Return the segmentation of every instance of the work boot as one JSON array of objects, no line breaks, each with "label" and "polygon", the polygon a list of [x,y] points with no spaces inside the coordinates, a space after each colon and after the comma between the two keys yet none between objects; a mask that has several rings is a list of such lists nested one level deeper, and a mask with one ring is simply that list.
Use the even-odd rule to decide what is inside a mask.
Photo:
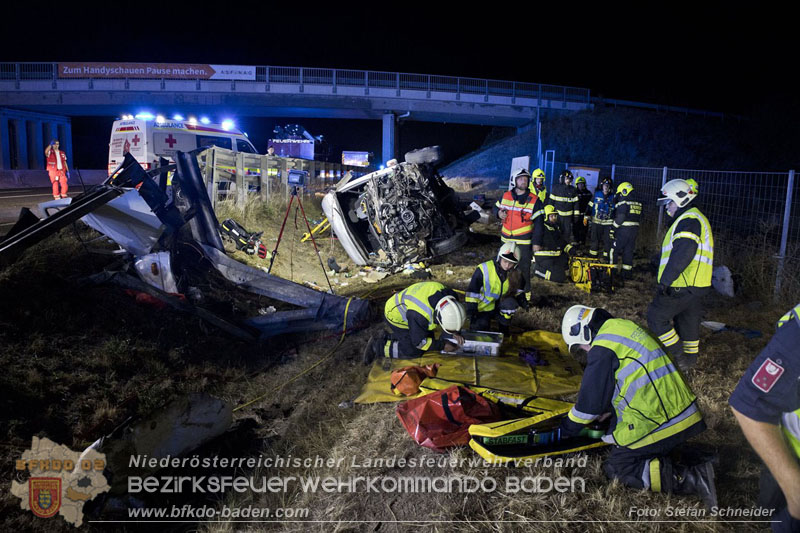
[{"label": "work boot", "polygon": [[375,360],[383,357],[386,334],[383,334],[375,335],[371,336],[364,349],[362,361],[364,365],[369,365]]},{"label": "work boot", "polygon": [[690,355],[683,353],[675,358],[675,362],[678,368],[685,374],[690,373],[694,368],[697,363],[698,355]]},{"label": "work boot", "polygon": [[712,460],[704,463],[693,466],[688,466],[680,464],[673,464],[673,483],[672,492],[679,495],[690,495],[695,494],[700,496],[706,506],[710,509],[718,505],[716,492],[714,471]]}]

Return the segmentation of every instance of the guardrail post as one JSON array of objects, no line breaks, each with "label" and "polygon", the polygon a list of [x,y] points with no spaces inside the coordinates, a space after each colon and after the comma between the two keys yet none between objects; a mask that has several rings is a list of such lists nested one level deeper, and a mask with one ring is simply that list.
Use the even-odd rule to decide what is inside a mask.
[{"label": "guardrail post", "polygon": [[335,94],[337,93],[337,70],[333,68],[332,75],[332,93]]},{"label": "guardrail post", "polygon": [[369,95],[368,75],[368,71],[364,71],[364,79],[365,95]]},{"label": "guardrail post", "polygon": [[[663,222],[663,215],[664,211],[663,206],[658,206],[658,221],[657,234],[660,234]],[[667,179],[668,167],[663,167],[661,188],[658,190],[661,191],[666,183]]]},{"label": "guardrail post", "polygon": [[400,97],[401,93],[400,88],[400,74],[398,73],[395,74],[396,78],[396,96],[399,97]]},{"label": "guardrail post", "polygon": [[781,293],[783,273],[790,221],[792,200],[794,192],[793,188],[794,182],[794,170],[790,170],[788,176],[787,191],[784,211],[784,215],[780,247],[776,277],[774,296],[777,299]]},{"label": "guardrail post", "polygon": [[461,86],[460,82],[461,80],[460,78],[456,78],[457,82],[456,93],[456,100],[460,100],[461,92],[460,90]]},{"label": "guardrail post", "polygon": [[248,185],[245,178],[243,159],[244,154],[240,152],[237,152],[235,162],[236,177],[235,179],[237,190],[237,197],[236,201],[237,207],[242,211],[244,211],[246,203]]}]

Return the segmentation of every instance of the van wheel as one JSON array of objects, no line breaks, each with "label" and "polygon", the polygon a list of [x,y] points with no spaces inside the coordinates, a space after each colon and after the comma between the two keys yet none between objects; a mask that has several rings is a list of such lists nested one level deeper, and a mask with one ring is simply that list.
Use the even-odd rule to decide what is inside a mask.
[{"label": "van wheel", "polygon": [[457,232],[454,236],[432,244],[431,249],[436,256],[444,255],[457,250],[466,244],[468,240],[467,234],[463,232]]},{"label": "van wheel", "polygon": [[440,162],[443,158],[443,152],[440,146],[432,146],[410,151],[405,154],[405,160],[407,163],[418,164],[430,164],[434,165]]}]

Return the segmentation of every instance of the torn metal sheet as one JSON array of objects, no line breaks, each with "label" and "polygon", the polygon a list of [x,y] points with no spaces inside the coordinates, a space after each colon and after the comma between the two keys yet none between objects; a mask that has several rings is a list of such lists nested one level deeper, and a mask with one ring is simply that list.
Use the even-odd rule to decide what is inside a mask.
[{"label": "torn metal sheet", "polygon": [[301,311],[288,311],[278,312],[271,315],[253,318],[247,321],[248,325],[258,328],[262,334],[262,338],[282,333],[297,331],[310,331],[343,327],[348,330],[367,320],[369,315],[369,305],[367,301],[356,298],[349,299],[307,288],[293,282],[267,274],[261,270],[250,267],[234,260],[212,247],[203,245],[205,255],[220,274],[243,289],[253,293],[307,308]]},{"label": "torn metal sheet", "polygon": [[138,257],[134,263],[134,267],[142,280],[154,287],[167,293],[179,293],[176,281],[171,268],[170,254],[167,252],[158,252]]},{"label": "torn metal sheet", "polygon": [[204,309],[196,306],[189,302],[166,293],[132,276],[119,272],[104,272],[88,277],[89,281],[93,283],[112,283],[121,287],[147,293],[177,310],[195,315],[215,326],[241,339],[248,341],[255,341],[257,336],[243,328],[231,323]]},{"label": "torn metal sheet", "polygon": [[[120,188],[108,185],[102,185],[71,199],[58,200],[64,206],[57,212],[14,234],[0,242],[0,268],[16,260],[23,251],[79,219],[85,215],[124,193]],[[48,202],[41,205],[48,207],[57,202]]]},{"label": "torn metal sheet", "polygon": [[111,239],[127,251],[135,256],[142,256],[150,253],[165,230],[165,226],[159,219],[136,190],[131,189],[93,212],[84,216],[81,220],[89,226]]}]

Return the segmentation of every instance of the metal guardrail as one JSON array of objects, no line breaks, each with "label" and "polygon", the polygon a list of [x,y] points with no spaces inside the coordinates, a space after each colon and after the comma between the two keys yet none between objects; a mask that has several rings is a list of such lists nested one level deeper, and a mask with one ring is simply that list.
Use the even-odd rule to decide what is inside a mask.
[{"label": "metal guardrail", "polygon": [[[255,82],[270,84],[313,85],[335,87],[356,87],[384,89],[394,89],[398,91],[423,91],[428,95],[432,92],[522,98],[591,104],[590,89],[583,88],[508,81],[422,74],[356,70],[276,66],[256,66]],[[60,81],[57,72],[57,63],[0,63],[0,81],[51,80],[55,82]],[[184,78],[170,78],[191,81],[207,81],[188,76]],[[115,79],[124,80],[138,78],[123,76]],[[70,81],[91,78],[71,77]]]}]

